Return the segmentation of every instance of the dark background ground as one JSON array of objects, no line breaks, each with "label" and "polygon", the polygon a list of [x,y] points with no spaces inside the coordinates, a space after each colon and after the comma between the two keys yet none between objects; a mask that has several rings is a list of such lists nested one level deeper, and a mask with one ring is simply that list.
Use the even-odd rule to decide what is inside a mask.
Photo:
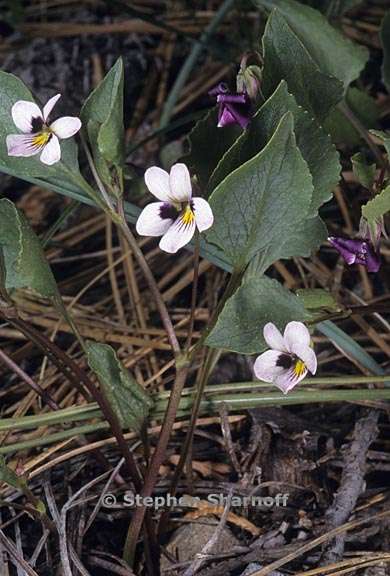
[{"label": "dark background ground", "polygon": [[[228,417],[234,445],[221,430],[219,417],[199,420],[193,455],[194,494],[201,496],[214,491],[228,494],[230,488],[245,495],[264,482],[261,494],[290,493],[287,509],[232,509],[238,518],[228,520],[223,537],[200,573],[207,575],[241,574],[250,562],[268,565],[336,526],[374,516],[373,520],[292,559],[286,573],[335,574],[360,572],[366,576],[388,574],[390,553],[388,507],[390,458],[388,406],[380,402],[372,404],[311,405],[292,408],[270,408]],[[163,104],[190,48],[186,35],[199,37],[221,3],[217,2],[164,2],[157,0],[140,0],[125,6],[119,2],[39,0],[30,2],[2,2],[0,34],[0,66],[22,78],[41,102],[59,91],[63,94],[61,106],[64,112],[77,114],[83,101],[119,56],[124,58],[126,79],[125,114],[129,148],[158,128]],[[125,361],[149,387],[169,388],[171,381],[167,355],[141,278],[130,258],[116,268],[115,279],[106,275],[92,285],[74,308],[87,337],[109,338]],[[184,137],[192,126],[187,117],[213,104],[206,92],[221,79],[233,80],[241,55],[258,37],[264,22],[244,1],[227,17],[196,66],[179,99],[174,120],[182,120],[183,125],[153,139],[128,156],[129,167],[141,177],[145,166],[160,162],[182,150]],[[80,205],[49,243],[47,253],[67,303],[118,255],[118,240],[100,214]],[[276,264],[270,273],[290,287],[329,287],[345,305],[388,302],[388,244],[385,240],[383,250],[385,263],[377,277],[368,276],[364,269],[348,268],[326,246],[312,259]],[[132,574],[121,567],[120,560],[130,511],[101,509],[89,533],[83,538],[82,529],[95,504],[84,502],[68,515],[68,537],[92,575]],[[45,447],[12,452],[8,459],[32,473],[31,488],[40,494],[43,483],[50,484],[58,506],[103,471],[89,452],[77,454],[78,443],[72,442],[42,457]],[[371,61],[358,85],[377,103],[375,123],[382,128],[389,127],[390,101],[380,80],[381,54],[377,31],[387,3],[374,1],[363,3],[337,21],[351,38],[371,48]],[[177,574],[213,534],[223,511],[207,507],[203,511],[175,510],[163,541],[169,552],[165,567],[178,563]],[[158,253],[154,240],[143,245],[178,322],[187,315],[190,302],[191,256],[183,252],[173,263]],[[41,237],[69,204],[69,200],[0,175],[0,192],[17,201]],[[346,156],[362,145],[343,146],[343,179],[333,201],[324,208],[324,217],[333,232],[358,227],[360,204],[367,199],[365,191],[355,182]],[[340,323],[384,368],[388,368],[389,326],[384,316],[356,316]],[[0,401],[4,417],[41,413],[42,405],[10,371],[3,368]],[[0,326],[1,345],[38,381],[44,357],[7,326]],[[314,338],[319,355],[320,375],[366,374],[365,370],[321,336]],[[201,294],[197,327],[205,323],[226,276],[205,262],[200,279]],[[5,530],[27,560],[33,555],[42,532],[25,514]],[[212,379],[217,383],[252,379],[250,361],[229,355],[222,358]],[[26,299],[21,304],[25,318],[49,336],[57,324],[57,316],[45,303]],[[82,401],[62,375],[49,364],[45,373],[50,390],[61,407],[72,406]],[[51,539],[34,565],[39,576],[59,574],[58,543]],[[171,443],[159,490],[163,490],[172,474],[185,432],[185,423],[178,428]],[[3,444],[12,444],[60,431],[60,426],[38,431],[16,432],[2,438]],[[103,452],[114,467],[119,457],[106,432],[88,435],[88,442],[103,440]],[[62,325],[55,342],[83,364],[69,331]],[[17,573],[7,557],[0,566],[0,576]],[[13,519],[8,507],[1,508],[0,527]],[[131,340],[126,324],[139,332],[141,343]],[[102,483],[91,488],[91,494],[100,494]],[[151,333],[156,344],[146,353]],[[181,493],[188,493],[188,486],[183,481]],[[65,455],[63,463],[55,463],[58,456]],[[112,296],[114,289],[119,293],[119,301]],[[115,487],[119,494],[127,486]]]}]

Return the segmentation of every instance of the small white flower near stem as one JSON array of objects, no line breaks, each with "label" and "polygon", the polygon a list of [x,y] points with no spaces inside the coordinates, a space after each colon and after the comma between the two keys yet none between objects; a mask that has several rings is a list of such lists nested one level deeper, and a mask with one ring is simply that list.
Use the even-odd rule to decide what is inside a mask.
[{"label": "small white flower near stem", "polygon": [[145,236],[162,236],[159,245],[162,250],[169,253],[175,253],[181,248],[190,242],[197,228],[200,233],[212,227],[213,221],[213,215],[209,203],[201,197],[192,197],[192,188],[190,174],[185,164],[180,163],[173,165],[169,173],[158,167],[151,167],[145,171],[145,182],[148,189],[159,201],[151,203],[144,208],[137,221],[136,228],[138,234]]},{"label": "small white flower near stem", "polygon": [[59,140],[69,138],[78,132],[81,126],[81,122],[79,118],[70,116],[62,117],[49,124],[48,120],[54,106],[61,95],[57,94],[48,101],[41,111],[37,104],[33,102],[21,100],[16,102],[12,107],[11,112],[13,120],[16,126],[23,134],[11,134],[7,136],[6,141],[9,156],[28,157],[41,153],[40,160],[47,165],[52,165],[59,161],[61,157],[61,150]]},{"label": "small white flower near stem", "polygon": [[310,345],[311,341],[310,334],[306,326],[302,322],[291,321],[286,326],[283,336],[278,329],[273,323],[267,323],[264,327],[263,333],[265,341],[271,349],[258,356],[254,365],[254,371],[257,378],[263,381],[272,383],[280,389],[285,395],[300,382],[308,373],[315,374],[317,367],[317,359],[313,350]]}]

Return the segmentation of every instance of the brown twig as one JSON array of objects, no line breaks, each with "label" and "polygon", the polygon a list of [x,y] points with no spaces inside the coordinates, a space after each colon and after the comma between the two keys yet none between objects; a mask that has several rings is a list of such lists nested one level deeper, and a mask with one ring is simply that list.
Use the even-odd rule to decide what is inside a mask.
[{"label": "brown twig", "polygon": [[204,562],[209,556],[211,552],[218,542],[221,536],[225,526],[228,516],[231,504],[232,494],[232,490],[231,488],[227,498],[225,508],[222,515],[217,527],[213,535],[207,543],[202,549],[200,553],[197,554],[194,561],[185,571],[183,576],[194,576],[198,571],[201,567]]},{"label": "brown twig", "polygon": [[2,530],[0,530],[0,542],[9,555],[14,561],[15,564],[20,566],[25,571],[28,576],[39,576],[37,572],[29,566],[29,565],[24,559],[20,557],[16,547],[13,542],[9,540]]},{"label": "brown twig", "polygon": [[[367,453],[370,446],[375,440],[378,434],[377,422],[379,417],[379,412],[375,411],[371,411],[366,417],[360,419],[355,426],[352,440],[347,449],[344,456],[344,466],[339,487],[334,499],[333,503],[326,514],[328,528],[331,530],[341,525],[347,521],[356,504],[358,498],[362,490],[367,466]],[[323,555],[322,565],[333,563],[341,559],[344,551],[345,533],[341,533],[330,541]]]},{"label": "brown twig", "polygon": [[4,352],[0,348],[0,359],[16,374],[33,390],[37,393],[48,406],[53,410],[58,410],[59,408],[57,404],[48,392],[47,392],[38,384],[26,373]]}]

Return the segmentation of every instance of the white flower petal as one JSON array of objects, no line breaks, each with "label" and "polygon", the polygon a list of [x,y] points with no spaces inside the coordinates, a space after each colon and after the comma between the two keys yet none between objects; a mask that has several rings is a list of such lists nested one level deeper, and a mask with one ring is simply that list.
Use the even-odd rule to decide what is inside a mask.
[{"label": "white flower petal", "polygon": [[40,159],[44,164],[48,165],[52,165],[59,161],[61,157],[61,151],[59,141],[56,135],[52,134],[50,139],[44,148],[41,155],[40,154]]},{"label": "white flower petal", "polygon": [[214,219],[213,214],[211,208],[209,204],[205,199],[198,197],[192,199],[191,204],[195,217],[196,225],[200,233],[210,228],[213,224]]},{"label": "white flower petal", "polygon": [[264,338],[267,344],[271,349],[286,352],[288,351],[284,342],[283,336],[278,329],[271,321],[264,326],[263,333]]},{"label": "white flower petal", "polygon": [[317,370],[317,360],[316,355],[314,351],[311,347],[302,347],[298,352],[298,349],[295,353],[304,363],[306,367],[311,374],[315,374]]},{"label": "white flower petal", "polygon": [[166,233],[173,223],[172,218],[161,218],[161,210],[168,205],[163,202],[156,202],[148,205],[143,209],[136,223],[136,229],[139,234],[145,236],[160,236]]},{"label": "white flower petal", "polygon": [[12,135],[7,135],[6,140],[8,154],[9,156],[26,157],[32,156],[38,153],[42,147],[34,145],[33,140],[33,135],[23,134],[10,134]]},{"label": "white flower petal", "polygon": [[160,241],[159,245],[162,250],[169,253],[176,253],[181,248],[190,242],[195,232],[195,219],[193,218],[191,222],[186,224],[184,223],[181,215],[169,228]]},{"label": "white flower petal", "polygon": [[286,394],[298,384],[301,380],[305,378],[307,372],[306,370],[298,376],[294,373],[293,369],[289,369],[276,377],[273,383],[276,386],[285,394]]},{"label": "white flower petal", "polygon": [[61,94],[57,94],[49,99],[48,101],[45,105],[43,109],[43,117],[46,123],[47,121],[49,116],[56,103],[61,96]]},{"label": "white flower petal", "polygon": [[310,346],[310,334],[306,326],[301,322],[293,321],[288,323],[285,329],[284,334],[284,338],[285,344],[288,350],[292,353],[299,355],[297,351]]},{"label": "white flower petal", "polygon": [[75,117],[65,116],[67,117],[62,117],[54,121],[50,126],[51,131],[60,139],[65,139],[71,137],[79,131],[81,127],[81,122],[79,118]]},{"label": "white flower petal", "polygon": [[170,185],[171,195],[174,200],[178,202],[187,202],[191,199],[192,193],[192,188],[190,175],[188,169],[186,165],[182,163],[178,163],[173,165],[170,171]]},{"label": "white flower petal", "polygon": [[11,112],[13,120],[15,124],[18,129],[25,133],[30,133],[32,130],[32,122],[33,118],[39,118],[43,120],[42,114],[40,109],[36,103],[28,101],[20,100],[15,103],[12,107]]},{"label": "white flower petal", "polygon": [[164,170],[158,167],[154,166],[147,169],[144,175],[146,185],[151,193],[158,199],[164,202],[172,202],[169,178],[169,174]]},{"label": "white flower petal", "polygon": [[279,351],[273,350],[268,350],[256,358],[254,365],[254,372],[257,378],[265,382],[274,382],[275,378],[287,371],[285,368],[276,365],[278,360],[281,355]]}]

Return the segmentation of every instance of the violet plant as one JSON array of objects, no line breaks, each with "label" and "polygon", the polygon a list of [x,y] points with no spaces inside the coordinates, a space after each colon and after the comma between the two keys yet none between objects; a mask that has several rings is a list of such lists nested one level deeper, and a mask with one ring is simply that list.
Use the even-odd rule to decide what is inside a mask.
[{"label": "violet plant", "polygon": [[[152,494],[191,367],[199,360],[201,348],[207,348],[194,394],[190,425],[178,470],[183,468],[208,378],[223,350],[254,356],[254,377],[292,397],[307,375],[316,375],[317,359],[311,336],[319,322],[345,316],[346,311],[338,306],[328,314],[329,294],[324,290],[294,293],[266,273],[276,261],[309,256],[329,242],[350,265],[364,265],[371,274],[380,270],[379,247],[366,238],[330,237],[319,211],[331,198],[341,172],[338,150],[324,127],[336,112],[351,120],[347,99],[349,87],[360,75],[368,59],[367,49],[351,43],[316,10],[290,0],[253,0],[256,7],[271,9],[262,39],[262,67],[246,71],[242,64],[238,89],[219,84],[211,93],[217,105],[200,120],[189,135],[190,152],[167,172],[159,166],[145,167],[144,179],[146,187],[157,200],[141,208],[124,200],[130,193],[125,180],[126,162],[123,116],[123,62],[119,60],[85,102],[79,118],[65,117],[49,122],[58,95],[51,98],[42,111],[25,85],[17,77],[0,71],[0,170],[94,206],[103,211],[121,231],[148,285],[171,347],[175,373],[157,447],[143,477],[121,436],[124,427],[140,430],[158,398],[151,397],[121,364],[110,346],[84,341],[73,318],[64,305],[39,242],[24,217],[8,199],[0,200],[0,244],[4,265],[1,293],[7,296],[0,305],[17,308],[16,292],[27,289],[51,300],[71,326],[98,380],[102,394],[90,389],[118,439],[134,485],[144,497]],[[178,335],[151,268],[139,246],[139,236],[162,236],[159,246],[169,259],[180,250],[191,248],[194,252],[194,275],[192,303],[187,338],[183,341]],[[230,272],[230,278],[210,322],[194,345],[193,338],[199,260],[201,256]],[[361,210],[369,228],[375,228],[389,210],[388,160],[364,132],[380,161],[381,178],[374,176],[373,197]],[[140,507],[133,514],[125,549],[125,558],[132,563],[146,508]],[[80,170],[78,142],[89,170]],[[319,399],[315,389],[305,392],[313,403]],[[275,389],[275,403],[282,397]],[[193,195],[194,185],[201,191]],[[29,241],[29,255],[24,251]]]}]

